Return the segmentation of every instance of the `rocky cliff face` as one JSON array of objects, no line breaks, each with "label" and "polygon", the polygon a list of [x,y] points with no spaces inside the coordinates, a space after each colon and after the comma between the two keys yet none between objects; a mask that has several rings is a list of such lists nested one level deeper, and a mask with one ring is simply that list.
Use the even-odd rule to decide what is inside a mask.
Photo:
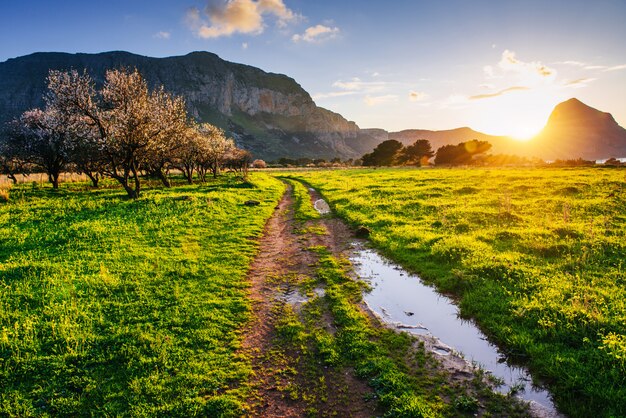
[{"label": "rocky cliff face", "polygon": [[354,147],[358,139],[359,127],[353,122],[347,121],[340,115],[316,106],[307,92],[291,78],[284,75],[268,73],[254,67],[224,61],[214,54],[203,52],[195,52],[185,56],[162,58],[151,58],[123,52],[109,52],[98,54],[37,53],[0,63],[0,123],[4,123],[27,109],[43,105],[42,96],[46,87],[46,77],[50,69],[67,70],[72,69],[87,70],[98,83],[102,83],[106,69],[125,67],[139,69],[151,86],[163,85],[170,92],[185,97],[191,115],[201,121],[215,124],[223,128],[236,139],[239,145],[249,149],[259,158],[272,159],[283,156],[294,156],[331,158],[338,156],[343,158],[356,157],[361,154]]}]

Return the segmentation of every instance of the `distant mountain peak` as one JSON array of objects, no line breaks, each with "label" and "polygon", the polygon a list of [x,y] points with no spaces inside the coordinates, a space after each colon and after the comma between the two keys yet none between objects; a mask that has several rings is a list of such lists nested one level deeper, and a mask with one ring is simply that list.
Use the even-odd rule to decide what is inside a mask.
[{"label": "distant mountain peak", "polygon": [[564,158],[576,158],[580,157],[591,160],[603,159],[611,157],[626,157],[626,130],[619,125],[610,113],[603,112],[588,105],[575,98],[557,104],[552,112],[545,127],[539,135],[533,139],[534,153],[548,159]]},{"label": "distant mountain peak", "polygon": [[588,105],[575,98],[571,98],[555,106],[548,120],[548,126],[551,122],[570,121],[586,121],[590,119],[594,119],[603,120],[610,119],[613,123],[617,124],[610,113],[603,112]]},{"label": "distant mountain peak", "polygon": [[572,98],[556,105],[549,118],[546,128],[555,123],[574,123],[579,124],[583,123],[587,124],[591,121],[596,121],[600,123],[608,123],[618,125],[610,113],[604,112],[587,105],[576,98]]}]

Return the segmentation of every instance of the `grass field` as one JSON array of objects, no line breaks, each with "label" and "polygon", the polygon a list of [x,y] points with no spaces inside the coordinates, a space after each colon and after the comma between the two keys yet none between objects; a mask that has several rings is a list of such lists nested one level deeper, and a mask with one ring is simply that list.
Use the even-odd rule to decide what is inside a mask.
[{"label": "grass field", "polygon": [[[256,172],[249,183],[238,182],[226,175],[206,185],[178,186],[168,190],[148,188],[139,200],[127,200],[117,188],[90,191],[83,183],[65,184],[58,193],[34,183],[12,187],[8,203],[0,201],[0,416],[157,416],[237,416],[242,413],[248,393],[246,384],[250,371],[249,360],[237,354],[243,328],[250,314],[245,277],[251,259],[257,251],[257,240],[284,187],[278,180]],[[242,205],[246,199],[260,200],[262,205],[251,207]]]},{"label": "grass field", "polygon": [[[275,278],[297,283],[302,294],[309,297],[299,308],[282,301],[274,306],[279,318],[276,324],[276,336],[271,356],[280,359],[291,358],[291,367],[279,366],[292,377],[282,390],[291,398],[306,403],[306,416],[352,416],[347,412],[327,403],[334,397],[356,403],[378,402],[378,411],[371,416],[428,418],[443,417],[471,417],[480,412],[483,416],[506,417],[528,417],[527,408],[509,396],[493,392],[483,381],[484,375],[480,372],[458,380],[442,369],[437,355],[426,349],[424,343],[416,340],[405,333],[383,327],[364,310],[362,293],[367,287],[365,282],[352,278],[350,263],[343,253],[332,253],[330,231],[334,229],[329,215],[320,216],[313,208],[307,188],[300,181],[288,180],[293,188],[295,231],[301,238],[302,251],[314,254],[311,275],[296,280],[291,277]],[[352,386],[336,385],[348,375],[354,375],[369,385],[371,392],[361,399]],[[328,239],[318,239],[320,234]]]},{"label": "grass field", "polygon": [[390,257],[459,299],[462,315],[476,318],[484,330],[504,347],[510,356],[527,363],[535,374],[550,384],[560,409],[572,417],[626,415],[626,279],[624,273],[626,258],[626,171],[617,169],[505,169],[383,170],[323,171],[291,174],[307,181],[321,192],[338,214],[354,225],[364,225],[371,229],[371,242]]}]

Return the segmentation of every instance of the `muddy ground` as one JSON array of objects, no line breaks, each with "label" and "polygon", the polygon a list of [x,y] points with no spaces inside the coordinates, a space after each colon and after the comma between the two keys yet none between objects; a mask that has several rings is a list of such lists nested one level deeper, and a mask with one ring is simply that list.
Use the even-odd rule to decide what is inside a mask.
[{"label": "muddy ground", "polygon": [[[327,367],[320,363],[314,365],[297,345],[286,344],[276,330],[276,324],[280,322],[286,312],[293,312],[297,317],[311,297],[300,290],[302,285],[314,277],[317,254],[308,249],[315,246],[326,246],[336,258],[347,259],[356,235],[341,220],[329,214],[305,223],[295,220],[292,187],[288,185],[287,190],[267,224],[260,245],[260,250],[251,267],[248,278],[250,282],[250,297],[253,302],[253,319],[244,333],[242,353],[252,359],[253,375],[250,382],[253,394],[250,404],[249,416],[272,417],[328,416],[349,417],[370,417],[383,415],[367,382],[358,379],[350,368]],[[413,350],[425,352],[430,360],[430,373],[445,377],[446,384],[458,386],[476,384],[475,368],[461,358],[453,355],[441,356],[436,355],[438,341],[427,336],[415,339]],[[320,315],[328,332],[333,332],[333,318],[327,311]],[[361,309],[370,315],[374,326],[382,327],[381,322],[362,304]],[[310,190],[312,204],[321,197],[315,191]],[[315,288],[313,294],[323,295],[323,288]],[[412,356],[407,356],[406,364],[409,369]],[[476,415],[481,416],[486,412],[481,408]],[[529,414],[531,416],[541,416],[540,412]]]}]

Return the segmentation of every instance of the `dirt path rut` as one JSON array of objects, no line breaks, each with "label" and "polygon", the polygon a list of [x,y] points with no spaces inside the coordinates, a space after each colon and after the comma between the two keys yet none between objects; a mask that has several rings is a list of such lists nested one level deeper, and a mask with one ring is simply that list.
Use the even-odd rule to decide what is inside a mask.
[{"label": "dirt path rut", "polygon": [[[253,320],[244,334],[243,352],[251,357],[253,369],[251,384],[254,395],[249,416],[270,417],[332,416],[353,417],[369,417],[377,415],[376,403],[368,400],[371,396],[371,391],[365,383],[353,377],[351,370],[340,370],[307,364],[301,350],[284,344],[276,329],[277,323],[282,319],[286,309],[298,313],[299,308],[306,300],[296,289],[302,282],[312,277],[317,256],[306,248],[318,245],[325,245],[334,252],[340,250],[340,238],[350,232],[335,219],[324,219],[323,227],[329,229],[329,233],[322,235],[302,232],[302,225],[294,220],[292,189],[290,185],[266,225],[264,235],[260,241],[260,251],[251,266],[248,278],[251,284],[250,295],[253,305]],[[332,318],[326,316],[327,328],[332,329]]]}]

